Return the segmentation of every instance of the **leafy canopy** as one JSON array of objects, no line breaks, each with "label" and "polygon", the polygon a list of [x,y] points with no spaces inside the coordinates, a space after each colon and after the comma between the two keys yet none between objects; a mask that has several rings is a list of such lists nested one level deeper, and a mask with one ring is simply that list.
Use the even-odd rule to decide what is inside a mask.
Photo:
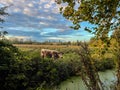
[{"label": "leafy canopy", "polygon": [[93,27],[85,27],[85,30],[96,35],[97,36],[102,37],[103,39],[108,36],[108,34],[111,30],[115,30],[116,28],[120,28],[120,0],[57,0],[55,1],[59,4],[63,4],[64,3],[67,5],[63,7],[61,5],[60,11],[63,16],[67,19],[71,21],[72,21],[73,25],[72,28],[75,28],[73,29],[78,30],[80,27],[80,23],[83,22],[87,22],[93,25]]}]

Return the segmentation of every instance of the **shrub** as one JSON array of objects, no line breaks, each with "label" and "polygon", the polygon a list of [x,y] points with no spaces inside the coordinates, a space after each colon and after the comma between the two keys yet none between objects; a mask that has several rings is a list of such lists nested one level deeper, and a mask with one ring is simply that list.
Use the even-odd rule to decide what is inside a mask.
[{"label": "shrub", "polygon": [[18,86],[19,88],[19,84],[15,84],[18,83],[20,83],[20,81],[24,80],[25,76],[24,76],[23,72],[20,67],[21,63],[20,60],[22,57],[21,58],[20,53],[18,49],[8,42],[4,41],[0,41],[0,53],[1,51],[0,56],[0,89],[3,90],[8,90],[6,89],[15,90]]},{"label": "shrub", "polygon": [[115,63],[113,58],[106,58],[103,60],[94,60],[95,66],[98,71],[104,71],[108,69],[112,69],[115,68]]}]

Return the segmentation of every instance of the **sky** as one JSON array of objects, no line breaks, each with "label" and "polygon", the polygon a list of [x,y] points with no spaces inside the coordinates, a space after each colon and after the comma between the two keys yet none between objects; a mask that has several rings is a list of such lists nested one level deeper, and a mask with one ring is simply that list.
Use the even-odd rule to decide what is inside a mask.
[{"label": "sky", "polygon": [[[5,6],[10,6],[7,10],[7,11],[9,14],[9,16],[4,17],[5,21],[4,23],[0,23],[0,26],[2,26],[1,31],[5,30],[6,31],[8,32],[8,36],[7,37],[11,38],[15,38],[27,40],[33,40],[41,42],[48,41],[78,41],[76,40],[83,41],[88,41],[93,35],[85,31],[84,30],[85,27],[91,25],[88,23],[81,23],[81,29],[77,30],[74,30],[70,27],[72,24],[73,23],[67,20],[59,13],[59,9],[60,5],[56,4],[54,0],[0,0],[0,7]],[[64,4],[63,5],[64,7]]]}]

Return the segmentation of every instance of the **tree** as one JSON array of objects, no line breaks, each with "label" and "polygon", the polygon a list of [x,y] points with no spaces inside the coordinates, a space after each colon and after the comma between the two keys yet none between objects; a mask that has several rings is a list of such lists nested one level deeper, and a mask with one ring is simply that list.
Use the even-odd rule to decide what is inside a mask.
[{"label": "tree", "polygon": [[6,7],[1,7],[0,10],[0,22],[3,23],[5,21],[4,18],[1,18],[7,15],[9,14],[5,11],[8,7],[9,6],[4,6]]},{"label": "tree", "polygon": [[[120,0],[56,0],[57,3],[60,4],[66,3],[66,6],[60,8],[60,12],[63,16],[64,17],[69,20],[72,21],[73,25],[73,26],[70,27],[76,30],[78,30],[80,27],[80,23],[82,22],[86,22],[92,24],[92,26],[85,27],[84,30],[85,30],[91,33],[95,34],[96,37],[100,38],[104,41],[106,41],[109,33],[110,32],[116,30],[117,28],[119,33],[120,31]],[[119,90],[120,88],[120,58],[117,58],[117,76],[118,80],[117,81],[117,90]],[[119,50],[117,51],[120,51],[120,43],[119,46],[117,47]],[[116,39],[117,41],[117,36]]]},{"label": "tree", "polygon": [[[118,41],[119,42],[120,42],[120,28],[118,29],[117,29],[113,32],[112,37],[113,38],[115,38],[117,43]],[[120,43],[119,43],[117,44],[120,44]]]},{"label": "tree", "polygon": [[9,33],[6,31],[1,31],[0,34],[0,39],[4,39],[5,38],[5,34],[6,35]]},{"label": "tree", "polygon": [[119,27],[120,19],[120,1],[118,0],[101,0],[103,1],[99,0],[57,0],[57,2],[61,2],[61,4],[63,3],[67,3],[66,7],[61,7],[60,10],[61,14],[67,19],[73,22],[73,24],[72,28],[77,29],[81,28],[80,27],[80,23],[83,22],[88,22],[94,26],[90,29],[90,27],[85,27],[85,30],[95,34],[100,37],[106,37],[108,35],[109,31],[113,30],[118,27]]},{"label": "tree", "polygon": [[115,40],[116,42],[114,51],[117,59],[116,60],[117,73],[118,81],[117,79],[117,84],[118,90],[120,89],[120,27],[116,29],[115,29],[113,33],[112,37],[116,39]]},{"label": "tree", "polygon": [[[7,15],[9,15],[5,10],[9,7],[7,6],[3,7],[1,7],[0,10],[0,23],[6,22],[5,21],[3,17]],[[0,37],[2,40],[7,33],[8,35],[8,32],[6,31],[0,31]],[[1,26],[0,28],[2,28]]]}]

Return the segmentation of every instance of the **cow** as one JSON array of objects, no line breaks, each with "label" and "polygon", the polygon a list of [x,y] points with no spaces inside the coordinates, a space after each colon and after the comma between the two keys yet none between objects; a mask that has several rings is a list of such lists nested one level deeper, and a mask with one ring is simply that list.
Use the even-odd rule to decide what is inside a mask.
[{"label": "cow", "polygon": [[59,58],[63,58],[62,53],[55,50],[45,49],[41,49],[41,57],[44,58],[46,57],[55,59]]}]

